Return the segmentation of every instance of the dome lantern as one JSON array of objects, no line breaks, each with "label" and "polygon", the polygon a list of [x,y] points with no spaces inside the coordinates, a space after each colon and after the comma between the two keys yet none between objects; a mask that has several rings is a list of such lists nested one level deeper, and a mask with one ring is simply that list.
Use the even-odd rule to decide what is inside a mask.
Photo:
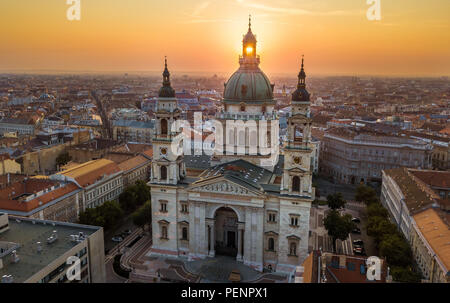
[{"label": "dome lantern", "polygon": [[159,93],[159,97],[168,98],[174,98],[175,96],[175,92],[173,88],[171,86],[170,77],[170,73],[167,66],[167,57],[165,57],[165,68],[163,74],[163,86],[160,88]]},{"label": "dome lantern", "polygon": [[298,75],[298,83],[297,88],[292,95],[292,101],[295,102],[309,102],[310,100],[310,95],[308,91],[306,89],[306,74],[304,68],[304,56],[303,54],[302,59],[301,69]]}]

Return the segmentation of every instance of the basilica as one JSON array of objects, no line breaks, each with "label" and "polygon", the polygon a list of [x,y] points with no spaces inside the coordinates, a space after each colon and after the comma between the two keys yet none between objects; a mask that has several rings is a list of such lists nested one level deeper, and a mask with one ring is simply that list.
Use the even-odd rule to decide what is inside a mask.
[{"label": "basilica", "polygon": [[[287,139],[280,143],[277,130],[279,123],[273,94],[274,86],[260,68],[260,58],[257,54],[257,41],[249,23],[248,31],[244,37],[242,54],[239,58],[240,67],[226,83],[223,98],[223,109],[217,113],[216,120],[225,123],[238,120],[246,122],[243,127],[223,128],[224,141],[216,144],[216,148],[226,146],[226,153],[222,147],[209,158],[209,166],[202,168],[200,173],[194,177],[187,175],[186,168],[189,164],[186,155],[174,151],[173,146],[179,143],[174,141],[180,134],[172,125],[181,119],[181,111],[178,106],[166,61],[162,84],[157,102],[151,177],[148,184],[151,188],[152,200],[152,230],[153,244],[150,251],[152,255],[174,256],[190,260],[212,258],[219,254],[228,255],[259,271],[268,269],[279,272],[290,272],[303,262],[307,255],[311,204],[315,197],[315,191],[312,185],[312,168],[313,146],[311,139],[310,96],[306,88],[303,58],[296,91],[292,95],[292,110],[288,117]],[[273,148],[270,153],[264,152],[260,140],[264,136]],[[252,130],[246,127],[250,122],[257,127]]]}]

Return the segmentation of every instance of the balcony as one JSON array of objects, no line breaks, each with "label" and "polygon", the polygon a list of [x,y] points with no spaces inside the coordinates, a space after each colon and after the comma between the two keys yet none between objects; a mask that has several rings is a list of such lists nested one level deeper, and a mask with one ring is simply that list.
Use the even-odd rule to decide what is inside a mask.
[{"label": "balcony", "polygon": [[217,119],[234,120],[241,120],[246,121],[251,120],[262,121],[266,121],[277,120],[278,116],[276,112],[261,114],[256,114],[238,113],[234,113],[222,112],[216,115]]}]

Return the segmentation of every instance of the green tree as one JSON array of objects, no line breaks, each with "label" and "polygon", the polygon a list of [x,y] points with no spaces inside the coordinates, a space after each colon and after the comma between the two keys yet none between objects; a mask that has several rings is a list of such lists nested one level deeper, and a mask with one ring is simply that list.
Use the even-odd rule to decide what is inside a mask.
[{"label": "green tree", "polygon": [[105,229],[109,229],[115,226],[122,219],[123,213],[123,212],[118,202],[114,201],[107,201],[97,208],[99,212],[100,217],[104,217],[104,225],[102,225]]},{"label": "green tree", "polygon": [[95,225],[97,217],[97,212],[95,208],[89,208],[79,214],[79,222],[80,224],[91,225]]},{"label": "green tree", "polygon": [[87,209],[79,215],[79,223],[88,225],[101,226],[107,229],[114,227],[121,219],[123,215],[123,212],[118,203],[114,201],[107,201],[101,205],[95,208],[89,208]]},{"label": "green tree", "polygon": [[379,200],[376,193],[374,189],[370,187],[363,184],[362,184],[358,186],[356,191],[355,200],[359,202],[363,202],[369,205],[369,204],[379,202]]},{"label": "green tree", "polygon": [[127,187],[119,196],[119,203],[123,210],[128,211],[132,211],[136,209],[138,203],[137,200],[138,198],[134,190],[133,191],[131,187]]},{"label": "green tree", "polygon": [[347,239],[349,234],[356,226],[354,222],[352,222],[352,216],[348,214],[341,215],[337,210],[331,210],[325,218],[324,221],[324,225],[327,231],[328,231],[328,235],[332,237],[334,249],[336,252],[336,243],[337,239],[343,240]]},{"label": "green tree", "polygon": [[387,219],[383,217],[377,216],[371,216],[368,218],[367,229],[367,233],[368,235],[373,237],[377,246],[378,248],[380,243],[387,235],[397,234],[397,230],[396,226]]},{"label": "green tree", "polygon": [[381,203],[373,203],[367,206],[367,214],[369,218],[372,217],[377,217],[388,218],[388,212],[386,208],[381,205]]},{"label": "green tree", "polygon": [[144,228],[146,224],[152,223],[151,222],[152,213],[151,210],[151,203],[152,202],[148,201],[147,202],[132,214],[132,219],[134,224],[142,228]]},{"label": "green tree", "polygon": [[409,245],[405,239],[399,234],[395,233],[396,234],[391,234],[385,235],[380,243],[379,248],[380,255],[386,258],[386,260],[391,266],[395,266],[406,267],[412,264],[412,254],[411,249]]},{"label": "green tree", "polygon": [[345,207],[346,202],[343,197],[341,193],[334,193],[336,194],[331,194],[327,196],[327,202],[330,209],[335,210],[340,209]]},{"label": "green tree", "polygon": [[61,166],[67,164],[72,159],[68,152],[64,152],[57,156],[56,161],[56,165]]},{"label": "green tree", "polygon": [[138,180],[133,187],[133,189],[136,194],[137,198],[137,203],[139,207],[148,201],[151,200],[151,195],[150,188],[144,181],[140,180]]},{"label": "green tree", "polygon": [[415,272],[409,267],[405,267],[393,266],[390,271],[390,275],[391,274],[394,281],[406,283],[419,283],[421,280],[421,275]]}]

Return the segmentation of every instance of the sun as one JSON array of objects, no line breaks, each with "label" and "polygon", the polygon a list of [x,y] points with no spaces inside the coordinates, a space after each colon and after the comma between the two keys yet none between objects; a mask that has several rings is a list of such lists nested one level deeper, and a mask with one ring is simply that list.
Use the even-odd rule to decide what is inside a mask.
[{"label": "sun", "polygon": [[251,55],[253,52],[253,47],[249,46],[246,48],[246,51],[247,55]]}]

